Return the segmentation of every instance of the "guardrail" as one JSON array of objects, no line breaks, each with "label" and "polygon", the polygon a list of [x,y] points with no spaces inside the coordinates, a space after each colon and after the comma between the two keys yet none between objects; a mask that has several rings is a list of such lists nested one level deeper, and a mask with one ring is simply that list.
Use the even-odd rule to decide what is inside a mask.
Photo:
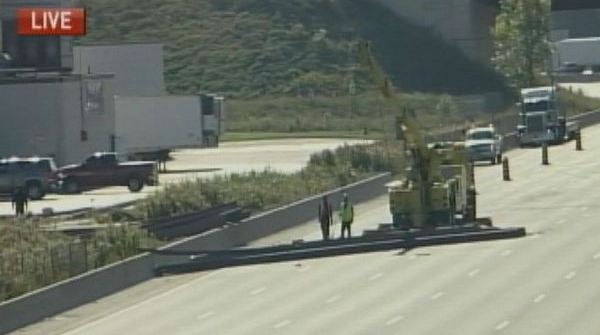
[{"label": "guardrail", "polygon": [[[126,260],[95,270],[35,291],[14,299],[0,303],[0,334],[4,334],[51,316],[93,301],[153,278],[155,274],[154,269],[156,264],[163,264],[165,260],[175,260],[170,256],[152,255],[147,252]],[[224,226],[165,246],[160,250],[223,249],[242,246],[254,240],[295,226],[316,218],[316,207],[322,195],[328,195],[333,204],[339,202],[341,191],[346,191],[356,203],[370,200],[387,192],[384,186],[391,178],[390,173],[383,173],[359,182],[299,201],[249,218],[237,223]],[[186,258],[182,255],[181,260]]]}]

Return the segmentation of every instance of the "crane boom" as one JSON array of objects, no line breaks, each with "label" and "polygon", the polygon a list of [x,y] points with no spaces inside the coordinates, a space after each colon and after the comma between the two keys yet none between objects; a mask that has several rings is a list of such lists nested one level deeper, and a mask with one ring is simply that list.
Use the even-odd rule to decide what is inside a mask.
[{"label": "crane boom", "polygon": [[[369,76],[384,97],[389,100],[399,100],[398,96],[394,93],[394,89],[393,85],[384,71],[372,53],[370,43],[366,41],[360,41],[358,48],[359,61],[367,68]],[[427,151],[427,147],[424,140],[419,131],[419,126],[416,119],[411,112],[404,111],[402,116],[397,118],[396,122],[398,127],[402,128],[402,138],[406,141],[407,147],[420,152],[420,156],[424,158]]]},{"label": "crane boom", "polygon": [[[396,127],[401,130],[401,135],[411,159],[409,173],[403,181],[389,183],[390,209],[395,227],[404,228],[446,225],[455,225],[458,216],[464,221],[472,221],[475,217],[475,195],[471,167],[465,159],[464,145],[456,143],[442,143],[430,146],[425,143],[415,116],[411,113],[405,112],[396,119]],[[373,55],[369,42],[359,42],[358,51],[360,62],[366,67],[369,75],[385,99],[394,101],[399,99],[395,93],[392,83]]]}]

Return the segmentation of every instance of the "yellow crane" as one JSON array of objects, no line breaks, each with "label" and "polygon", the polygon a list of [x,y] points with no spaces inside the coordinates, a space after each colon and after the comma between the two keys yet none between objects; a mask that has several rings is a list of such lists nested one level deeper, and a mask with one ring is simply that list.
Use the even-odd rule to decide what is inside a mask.
[{"label": "yellow crane", "polygon": [[[476,218],[476,209],[473,169],[467,158],[463,142],[443,142],[431,144],[426,144],[422,135],[417,119],[411,112],[403,111],[402,115],[396,117],[397,139],[403,140],[406,150],[406,157],[410,164],[404,179],[391,182],[387,186],[389,190],[390,208],[393,219],[393,224],[396,228],[405,229],[416,228],[420,229],[439,226],[445,226],[468,223],[474,223]],[[358,53],[360,61],[366,68],[371,78],[385,98],[392,101],[400,99],[395,95],[393,85],[373,55],[369,42],[363,41],[359,43]]]}]

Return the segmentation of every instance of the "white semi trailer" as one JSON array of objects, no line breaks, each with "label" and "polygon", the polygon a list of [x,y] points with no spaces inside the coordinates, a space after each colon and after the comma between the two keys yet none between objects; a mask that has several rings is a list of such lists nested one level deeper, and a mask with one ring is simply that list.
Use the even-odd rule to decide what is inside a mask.
[{"label": "white semi trailer", "polygon": [[140,159],[166,160],[170,151],[179,148],[190,148],[217,147],[224,128],[224,97],[212,95],[202,95],[200,96],[169,96],[147,97],[115,96],[115,136],[112,144],[114,151]]},{"label": "white semi trailer", "polygon": [[572,66],[587,67],[600,65],[600,37],[591,37],[589,38],[578,38],[561,40],[555,43],[555,51],[553,54],[555,69],[561,69],[567,64],[571,64]]}]

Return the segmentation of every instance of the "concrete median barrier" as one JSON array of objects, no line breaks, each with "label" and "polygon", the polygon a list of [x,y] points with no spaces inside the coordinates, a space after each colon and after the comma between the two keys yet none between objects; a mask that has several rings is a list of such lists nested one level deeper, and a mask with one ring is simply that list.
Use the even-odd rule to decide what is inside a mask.
[{"label": "concrete median barrier", "polygon": [[176,250],[203,249],[218,249],[242,246],[252,241],[293,227],[310,220],[316,220],[318,204],[323,195],[328,195],[331,204],[340,204],[343,191],[347,192],[352,200],[356,203],[370,200],[387,192],[384,185],[391,180],[390,173],[385,173],[370,178],[364,181],[296,202],[289,205],[266,212],[239,222],[228,225],[214,231],[208,232],[200,237],[191,237],[174,245],[169,249]]},{"label": "concrete median barrier", "polygon": [[4,334],[64,311],[77,307],[154,277],[152,269],[154,265],[151,255],[143,254],[138,256],[83,274],[27,294],[12,300],[0,303],[0,334]]},{"label": "concrete median barrier", "polygon": [[582,128],[592,126],[597,124],[600,123],[600,110],[595,110],[588,112],[584,113],[568,118],[570,119],[568,120],[580,122],[579,123]]},{"label": "concrete median barrier", "polygon": [[[146,253],[78,276],[14,299],[0,303],[0,334],[4,334],[73,308],[93,301],[153,278],[155,265],[164,263],[166,259],[173,261],[174,257]],[[317,205],[323,193],[249,218],[238,223],[229,225],[167,245],[160,249],[169,250],[206,249],[223,249],[244,245],[252,241],[298,225],[316,218]],[[332,203],[339,203],[342,191],[347,191],[355,203],[367,201],[386,193],[385,184],[391,180],[390,173],[383,173],[347,186],[324,193],[329,195]],[[181,256],[181,260],[188,257]]]}]

